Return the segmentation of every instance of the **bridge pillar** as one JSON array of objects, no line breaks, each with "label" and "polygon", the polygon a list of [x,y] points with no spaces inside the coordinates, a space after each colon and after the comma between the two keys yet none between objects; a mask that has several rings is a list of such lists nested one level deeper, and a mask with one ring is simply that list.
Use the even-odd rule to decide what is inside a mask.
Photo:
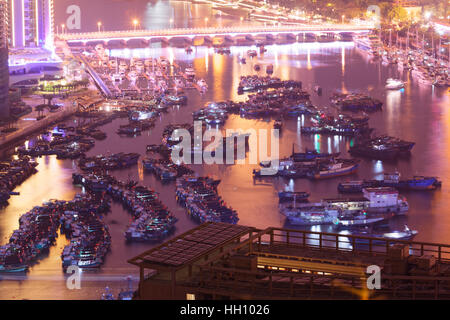
[{"label": "bridge pillar", "polygon": [[112,49],[113,48],[122,48],[126,47],[126,41],[124,40],[115,39],[111,40],[108,40],[107,43],[107,47]]},{"label": "bridge pillar", "polygon": [[189,38],[187,37],[183,37],[179,36],[181,37],[173,37],[170,39],[169,40],[169,44],[172,46],[176,47],[183,48],[190,44],[191,42]]}]

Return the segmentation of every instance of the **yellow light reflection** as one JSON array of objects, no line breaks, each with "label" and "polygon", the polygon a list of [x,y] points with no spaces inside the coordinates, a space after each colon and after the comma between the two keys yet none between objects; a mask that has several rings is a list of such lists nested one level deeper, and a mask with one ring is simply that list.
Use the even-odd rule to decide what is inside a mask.
[{"label": "yellow light reflection", "polygon": [[312,70],[311,57],[311,52],[309,47],[307,50],[307,70]]}]

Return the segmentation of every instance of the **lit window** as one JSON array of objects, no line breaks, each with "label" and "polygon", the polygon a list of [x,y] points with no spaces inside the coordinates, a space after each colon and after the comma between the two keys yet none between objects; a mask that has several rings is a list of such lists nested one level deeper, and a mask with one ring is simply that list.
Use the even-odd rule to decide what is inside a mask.
[{"label": "lit window", "polygon": [[187,293],[186,296],[186,300],[195,300],[195,294],[193,294]]}]

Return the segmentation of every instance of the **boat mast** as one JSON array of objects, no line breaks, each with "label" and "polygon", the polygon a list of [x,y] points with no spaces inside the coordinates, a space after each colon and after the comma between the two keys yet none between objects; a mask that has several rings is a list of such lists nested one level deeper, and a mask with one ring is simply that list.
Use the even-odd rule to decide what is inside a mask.
[{"label": "boat mast", "polygon": [[425,33],[423,34],[422,45],[422,52],[424,52],[425,48]]},{"label": "boat mast", "polygon": [[391,49],[392,40],[391,33],[392,29],[390,29],[389,32],[389,49]]},{"label": "boat mast", "polygon": [[416,28],[416,49],[420,48],[419,47],[419,41],[418,28]]},{"label": "boat mast", "polygon": [[434,35],[432,35],[432,57],[436,58],[435,57],[435,51],[434,48],[435,50],[434,45]]}]

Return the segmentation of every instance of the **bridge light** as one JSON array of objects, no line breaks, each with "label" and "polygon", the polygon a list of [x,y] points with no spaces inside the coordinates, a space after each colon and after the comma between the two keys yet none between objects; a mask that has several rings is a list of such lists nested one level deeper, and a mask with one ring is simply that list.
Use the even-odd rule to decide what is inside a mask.
[{"label": "bridge light", "polygon": [[97,24],[98,28],[98,32],[102,31],[101,30],[102,23],[99,21]]}]

